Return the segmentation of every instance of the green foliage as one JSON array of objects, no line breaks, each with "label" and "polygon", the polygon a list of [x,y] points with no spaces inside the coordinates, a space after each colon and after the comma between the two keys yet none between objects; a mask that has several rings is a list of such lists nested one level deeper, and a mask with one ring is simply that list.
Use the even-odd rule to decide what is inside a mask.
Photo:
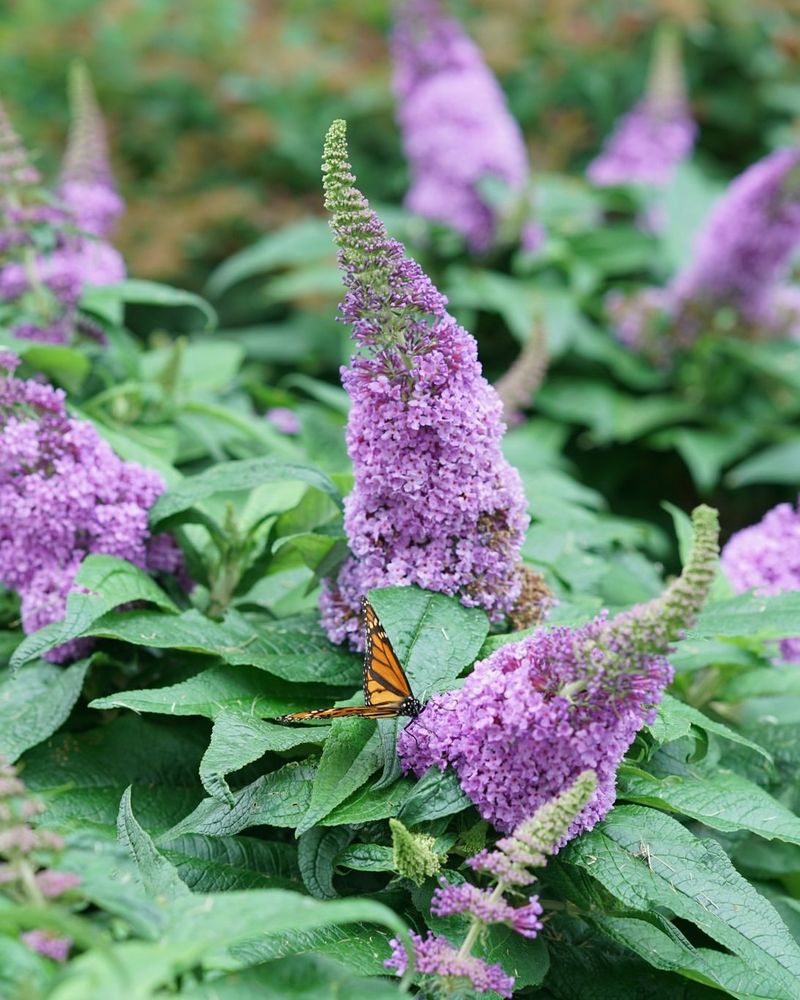
[{"label": "green foliage", "polygon": [[[654,203],[643,191],[593,189],[582,178],[584,165],[614,121],[641,93],[651,18],[630,18],[623,0],[604,0],[587,14],[545,0],[524,20],[512,5],[459,11],[498,72],[536,162],[534,211],[548,234],[538,255],[504,247],[472,260],[459,239],[398,207],[407,183],[394,124],[383,40],[389,14],[381,4],[256,5],[206,0],[179,10],[156,0],[102,17],[96,0],[58,5],[24,0],[0,37],[0,61],[14,118],[45,169],[55,160],[63,130],[65,47],[85,48],[109,122],[112,153],[129,210],[120,238],[134,278],[84,289],[79,306],[105,340],[47,344],[12,337],[13,310],[3,302],[0,344],[21,356],[23,377],[41,377],[64,389],[71,413],[91,422],[120,456],[158,470],[167,488],[150,512],[150,530],[174,534],[195,587],[189,590],[107,554],[83,561],[63,619],[23,638],[17,597],[0,592],[0,750],[45,805],[41,826],[66,840],[57,868],[81,878],[69,900],[30,908],[0,889],[0,997],[21,998],[381,998],[405,988],[385,968],[390,938],[428,929],[458,938],[467,921],[430,914],[437,875],[473,878],[464,861],[497,840],[449,769],[404,776],[395,749],[403,719],[279,724],[283,713],[361,702],[361,660],[326,639],[316,612],[321,581],[335,573],[348,548],[341,515],[353,480],[344,434],[349,402],[336,377],[352,348],[335,312],[342,288],[329,227],[320,214],[318,148],[328,124],[326,193],[339,245],[350,262],[369,269],[364,211],[345,164],[343,116],[360,178],[389,234],[403,240],[477,339],[486,377],[497,380],[538,325],[545,335],[550,373],[503,445],[523,481],[532,517],[522,557],[543,576],[555,599],[543,627],[568,626],[659,598],[690,546],[689,510],[702,498],[720,508],[723,539],[798,489],[800,356],[795,341],[743,337],[723,310],[693,348],[659,367],[615,339],[606,311],[607,294],[664,285],[683,264],[714,200],[737,171],[795,136],[797,31],[775,4],[707,5],[702,26],[686,24],[687,74],[700,132],[698,152],[662,194],[664,230],[642,233],[637,221]],[[618,768],[615,808],[549,862],[536,887],[548,919],[535,941],[498,926],[481,935],[474,952],[516,976],[519,995],[558,1000],[713,1000],[795,1000],[800,973],[800,680],[794,665],[775,663],[778,640],[800,634],[800,593],[735,595],[718,574],[706,605],[670,655],[676,680]],[[475,663],[521,635],[444,595],[412,587],[386,587],[369,594],[420,699],[458,687]],[[19,935],[32,927],[68,935],[75,940],[65,967],[29,949]],[[64,667],[45,660],[54,647],[78,638],[92,640],[94,653]],[[293,411],[301,430],[284,434],[264,416],[278,406]],[[706,545],[697,583],[710,583],[711,545]],[[688,595],[674,587],[666,593],[684,610]]]}]

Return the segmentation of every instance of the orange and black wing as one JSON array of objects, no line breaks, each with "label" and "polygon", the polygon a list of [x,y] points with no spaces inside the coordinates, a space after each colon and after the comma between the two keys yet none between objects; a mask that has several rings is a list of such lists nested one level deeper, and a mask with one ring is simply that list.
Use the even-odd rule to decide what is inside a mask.
[{"label": "orange and black wing", "polygon": [[407,678],[388,637],[369,601],[364,597],[361,603],[361,611],[365,635],[365,654],[363,666],[363,682],[365,705],[297,712],[279,717],[277,721],[298,721],[344,717],[387,718],[402,715],[414,717],[421,711],[421,705],[413,695]]},{"label": "orange and black wing", "polygon": [[413,698],[409,682],[389,639],[374,609],[366,598],[362,597],[361,610],[365,633],[365,653],[363,673],[364,697],[367,706],[392,706],[398,709],[406,701]]}]

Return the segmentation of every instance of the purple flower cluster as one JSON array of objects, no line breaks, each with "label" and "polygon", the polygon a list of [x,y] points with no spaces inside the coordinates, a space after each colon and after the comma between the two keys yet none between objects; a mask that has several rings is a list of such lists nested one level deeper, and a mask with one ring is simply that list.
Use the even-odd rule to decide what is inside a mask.
[{"label": "purple flower cluster", "polygon": [[[788,503],[783,503],[768,511],[761,521],[737,532],[729,540],[722,551],[721,564],[735,591],[739,593],[752,589],[761,594],[772,595],[782,592],[800,590],[800,506],[795,507]],[[782,640],[780,644],[781,655],[785,661],[800,663],[800,636]]]},{"label": "purple flower cluster", "polygon": [[800,149],[782,149],[768,156],[749,168],[735,180],[715,206],[697,241],[691,262],[673,281],[670,291],[680,322],[700,326],[709,313],[721,305],[733,306],[746,324],[761,325],[769,321],[773,296],[787,275],[793,253],[800,242]]},{"label": "purple flower cluster", "polygon": [[464,790],[484,817],[500,830],[509,831],[566,788],[586,768],[597,772],[595,793],[573,823],[563,842],[594,826],[614,805],[616,769],[637,732],[649,719],[673,673],[664,655],[701,606],[713,577],[717,548],[716,512],[705,506],[694,511],[695,545],[683,574],[658,598],[608,620],[604,614],[580,628],[542,628],[520,642],[503,646],[479,664],[460,690],[432,698],[419,718],[419,724],[401,734],[397,749],[404,768],[421,776],[429,767],[454,767]]},{"label": "purple flower cluster", "polygon": [[667,186],[675,169],[691,153],[696,133],[696,126],[685,104],[679,103],[665,107],[644,98],[622,117],[599,155],[590,163],[587,173],[588,179],[598,186],[609,186],[638,183],[658,187]]},{"label": "purple flower cluster", "polygon": [[[597,186],[610,186],[626,184],[642,184],[658,188],[668,185],[677,166],[690,154],[694,144],[697,129],[688,107],[682,69],[679,37],[671,26],[664,26],[656,33],[646,95],[622,117],[600,153],[589,165],[586,176]],[[651,209],[650,223],[659,228]]]},{"label": "purple flower cluster", "polygon": [[503,92],[475,44],[466,35],[457,21],[444,15],[437,0],[408,0],[399,7],[391,44],[395,68],[394,88],[398,106],[397,115],[413,180],[406,198],[407,208],[430,220],[444,222],[463,235],[472,251],[483,252],[491,246],[496,236],[498,213],[480,192],[480,182],[487,177],[502,181],[510,191],[522,196],[530,172],[522,133],[508,110]]},{"label": "purple flower cluster", "polygon": [[431,912],[438,916],[447,916],[468,913],[484,924],[505,923],[524,937],[535,938],[542,927],[540,917],[543,911],[538,899],[534,897],[527,903],[518,907],[511,906],[502,896],[489,889],[482,889],[468,882],[457,884],[450,884],[440,878],[440,887],[435,890],[431,904]]},{"label": "purple flower cluster", "polygon": [[[67,597],[82,559],[91,552],[121,557],[144,569],[177,571],[181,555],[170,537],[149,538],[148,511],[165,487],[158,473],[119,459],[90,423],[69,418],[65,410],[63,392],[43,383],[17,379],[11,375],[18,359],[4,351],[0,356],[0,583],[20,593],[23,628],[27,634],[63,617]],[[88,641],[76,640],[47,653],[47,658],[58,663],[84,653]]]},{"label": "purple flower cluster", "polygon": [[0,299],[13,304],[18,317],[11,326],[16,337],[65,344],[80,325],[78,302],[86,284],[103,285],[123,280],[126,272],[120,253],[104,239],[122,208],[111,177],[102,123],[85,70],[78,70],[73,87],[73,123],[64,167],[56,201],[41,188],[39,174],[31,167],[25,151],[3,108],[0,114]]},{"label": "purple flower cluster", "polygon": [[333,641],[361,642],[358,614],[361,596],[375,586],[412,584],[459,597],[464,605],[483,607],[495,621],[511,610],[520,592],[519,551],[529,520],[519,474],[503,458],[500,447],[503,430],[500,399],[481,374],[475,341],[445,310],[446,301],[398,242],[388,239],[383,225],[356,188],[348,165],[344,122],[335,122],[325,143],[325,190],[347,289],[341,317],[352,325],[354,339],[367,350],[342,371],[342,381],[352,400],[347,432],[348,450],[354,464],[355,486],[345,503],[345,524],[351,551],[336,580],[326,581],[321,602],[323,625]]},{"label": "purple flower cluster", "polygon": [[[523,905],[511,906],[503,896],[510,891],[517,895],[537,879],[531,869],[544,866],[592,795],[596,786],[596,774],[588,770],[581,773],[553,799],[543,803],[515,829],[511,836],[499,840],[493,850],[484,849],[466,862],[474,871],[486,874],[496,883],[493,889],[483,889],[470,883],[452,884],[442,878],[432,897],[431,910],[435,916],[469,915],[470,927],[458,952],[445,937],[428,933],[426,940],[412,933],[417,971],[429,976],[466,978],[472,987],[479,992],[492,988],[504,996],[513,996],[514,977],[508,976],[499,965],[490,965],[470,953],[483,931],[490,924],[505,924],[524,937],[535,938],[543,925],[541,919],[543,908],[537,896],[531,896]],[[408,964],[405,951],[397,940],[392,940],[393,956],[383,964],[402,973]]]},{"label": "purple flower cluster", "polygon": [[76,64],[71,71],[70,83],[71,125],[58,192],[63,203],[69,208],[78,227],[86,232],[98,237],[107,237],[124,209],[124,204],[116,189],[110,163],[105,127],[88,72],[83,64]]},{"label": "purple flower cluster", "polygon": [[693,257],[666,289],[646,289],[627,299],[616,294],[608,303],[609,312],[621,340],[656,357],[668,358],[673,349],[689,347],[702,332],[713,327],[716,313],[723,307],[732,308],[745,335],[753,337],[796,337],[800,332],[800,292],[785,282],[793,254],[800,243],[800,149],[793,148],[775,151],[742,173],[716,203],[696,242]]},{"label": "purple flower cluster", "polygon": [[[25,784],[19,778],[14,767],[0,761],[0,891],[16,902],[43,906],[47,900],[60,897],[80,884],[80,879],[73,874],[42,866],[47,857],[49,863],[54,862],[64,845],[62,839],[52,832],[33,828],[30,821],[44,810],[42,804],[28,794]],[[22,934],[21,939],[29,948],[57,961],[66,961],[73,940],[38,929],[33,929]]]},{"label": "purple flower cluster", "polygon": [[291,436],[299,434],[302,428],[300,420],[294,410],[286,407],[272,407],[266,411],[264,415],[266,420],[281,433]]},{"label": "purple flower cluster", "polygon": [[[444,937],[428,931],[425,938],[411,930],[410,935],[413,945],[416,971],[421,974],[465,980],[470,984],[471,989],[478,993],[493,991],[505,998],[513,997],[514,977],[507,974],[500,964],[488,964],[478,957],[469,954],[463,955]],[[391,939],[392,956],[383,964],[401,975],[405,972],[408,962],[405,949],[399,939]]]}]

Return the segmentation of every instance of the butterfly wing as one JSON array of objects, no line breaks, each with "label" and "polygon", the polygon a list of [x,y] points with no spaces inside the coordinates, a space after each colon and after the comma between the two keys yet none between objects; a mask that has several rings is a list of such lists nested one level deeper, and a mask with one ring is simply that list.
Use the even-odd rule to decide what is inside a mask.
[{"label": "butterfly wing", "polygon": [[317,710],[302,711],[281,716],[275,720],[279,722],[312,720],[319,719],[330,719],[344,717],[379,718],[395,717],[398,713],[396,707],[379,705],[373,706],[366,705],[362,706],[351,706],[339,707]]},{"label": "butterfly wing", "polygon": [[399,709],[403,702],[413,697],[409,682],[389,639],[374,609],[364,596],[361,603],[362,616],[365,630],[365,652],[363,676],[365,702],[367,706],[391,706]]},{"label": "butterfly wing", "polygon": [[376,718],[387,718],[403,715],[414,717],[421,711],[421,705],[413,695],[408,680],[388,637],[374,609],[366,598],[362,597],[361,612],[365,635],[365,653],[363,667],[363,684],[365,705],[305,711],[279,716],[276,721],[288,722],[346,717]]}]

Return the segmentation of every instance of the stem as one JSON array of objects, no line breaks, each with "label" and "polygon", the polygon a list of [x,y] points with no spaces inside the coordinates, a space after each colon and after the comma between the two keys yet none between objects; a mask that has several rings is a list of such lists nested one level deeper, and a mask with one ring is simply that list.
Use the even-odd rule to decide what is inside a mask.
[{"label": "stem", "polygon": [[35,904],[41,906],[45,906],[45,899],[35,880],[33,870],[24,857],[20,857],[15,864],[21,882],[30,901]]},{"label": "stem", "polygon": [[[471,926],[458,953],[458,958],[462,959],[469,956],[475,943],[480,933],[485,927],[485,923],[474,916],[471,916]],[[491,903],[497,902],[503,895],[506,888],[505,882],[499,881],[490,898]]]}]

